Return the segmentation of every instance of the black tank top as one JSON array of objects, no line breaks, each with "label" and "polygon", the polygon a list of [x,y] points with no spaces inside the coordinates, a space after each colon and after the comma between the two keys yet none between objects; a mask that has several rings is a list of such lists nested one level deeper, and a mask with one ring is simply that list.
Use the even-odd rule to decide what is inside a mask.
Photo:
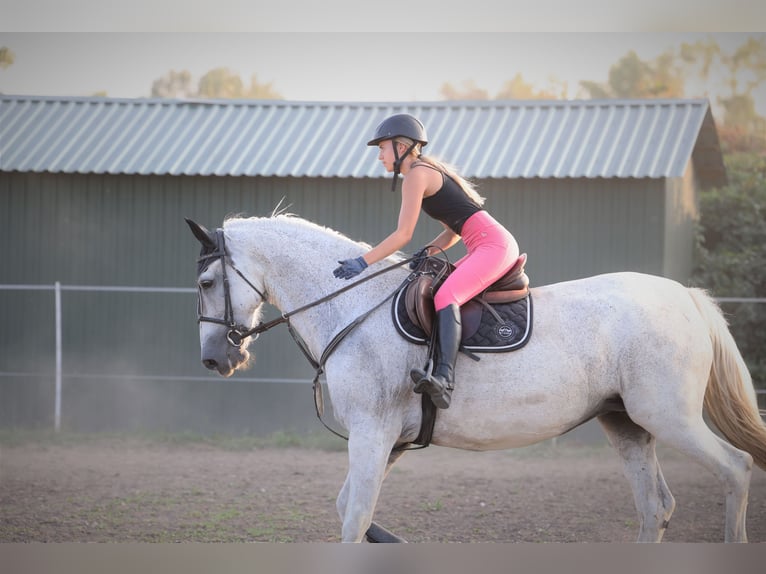
[{"label": "black tank top", "polygon": [[435,167],[425,163],[417,163],[413,167],[421,165],[441,172],[443,184],[441,188],[431,196],[423,198],[422,209],[430,216],[446,225],[458,235],[461,235],[463,225],[467,219],[477,212],[482,211],[482,207],[475,203],[451,177]]}]

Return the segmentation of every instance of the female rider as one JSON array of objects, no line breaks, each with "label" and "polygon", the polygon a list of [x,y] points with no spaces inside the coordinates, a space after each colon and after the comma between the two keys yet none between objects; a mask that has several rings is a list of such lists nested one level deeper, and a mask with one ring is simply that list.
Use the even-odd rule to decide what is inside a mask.
[{"label": "female rider", "polygon": [[[429,244],[435,251],[448,249],[462,239],[468,253],[455,264],[456,268],[446,279],[434,296],[436,315],[434,334],[436,338],[436,355],[435,366],[430,376],[422,369],[411,369],[415,393],[428,393],[436,406],[445,409],[449,407],[454,386],[454,371],[462,333],[460,307],[508,272],[519,257],[519,248],[514,237],[483,208],[484,200],[469,182],[464,179],[450,166],[421,153],[428,142],[425,127],[417,118],[408,114],[397,114],[387,118],[376,128],[374,136],[366,145],[379,147],[379,159],[387,171],[394,174],[394,189],[399,173],[403,176],[400,211],[397,228],[387,237],[362,256],[342,261],[334,271],[335,278],[351,279],[368,267],[401,249],[411,240],[421,209],[444,225],[444,230]],[[421,256],[430,255],[433,250],[426,246],[415,254]]]}]

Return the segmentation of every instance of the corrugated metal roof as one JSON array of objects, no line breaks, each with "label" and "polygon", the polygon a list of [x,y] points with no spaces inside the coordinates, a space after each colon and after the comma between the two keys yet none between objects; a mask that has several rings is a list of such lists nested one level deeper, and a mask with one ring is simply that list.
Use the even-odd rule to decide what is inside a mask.
[{"label": "corrugated metal roof", "polygon": [[377,160],[377,151],[365,145],[379,122],[391,113],[408,112],[420,117],[426,126],[431,141],[425,151],[459,167],[463,174],[472,178],[574,178],[582,177],[655,178],[682,176],[691,158],[707,183],[718,184],[726,179],[718,139],[707,99],[651,100],[509,101],[462,101],[382,103],[221,100],[214,101],[13,96],[0,96],[0,171],[80,173],[324,177],[388,177]]}]

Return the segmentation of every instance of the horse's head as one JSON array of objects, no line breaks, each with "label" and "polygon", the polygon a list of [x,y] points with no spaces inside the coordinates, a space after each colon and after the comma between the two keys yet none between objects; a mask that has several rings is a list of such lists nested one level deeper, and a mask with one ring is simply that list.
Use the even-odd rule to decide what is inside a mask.
[{"label": "horse's head", "polygon": [[198,260],[198,316],[201,352],[201,360],[208,369],[216,369],[221,376],[228,377],[248,363],[250,356],[246,348],[251,338],[240,336],[259,321],[261,307],[265,299],[261,282],[253,277],[246,277],[235,265],[238,255],[231,246],[227,246],[222,228],[212,232],[189,219],[185,219],[201,246],[200,256]]}]

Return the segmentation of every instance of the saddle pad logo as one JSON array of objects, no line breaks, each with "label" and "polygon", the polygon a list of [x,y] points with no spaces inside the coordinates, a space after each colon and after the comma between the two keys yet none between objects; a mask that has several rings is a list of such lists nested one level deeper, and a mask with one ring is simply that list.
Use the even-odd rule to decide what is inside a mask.
[{"label": "saddle pad logo", "polygon": [[504,323],[497,326],[496,331],[497,336],[501,339],[506,340],[512,339],[515,334],[515,330],[513,325],[509,323]]}]

